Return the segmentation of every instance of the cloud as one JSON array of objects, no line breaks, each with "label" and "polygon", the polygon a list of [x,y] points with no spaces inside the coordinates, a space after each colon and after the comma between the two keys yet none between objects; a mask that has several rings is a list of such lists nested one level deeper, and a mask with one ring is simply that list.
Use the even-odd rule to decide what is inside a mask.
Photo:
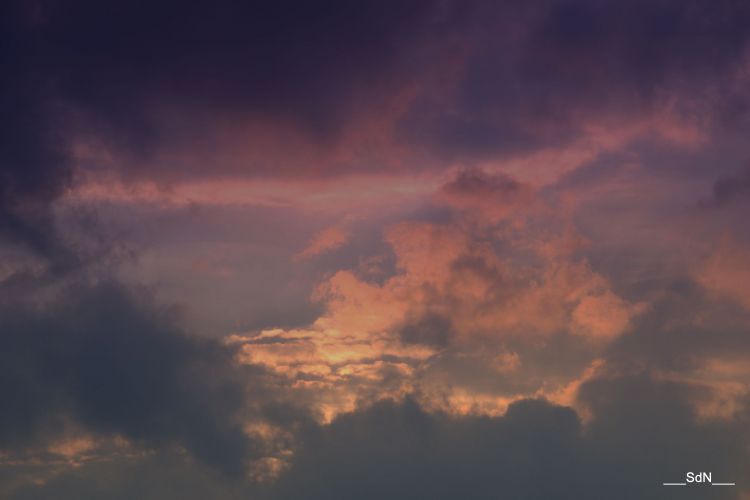
[{"label": "cloud", "polygon": [[574,330],[595,338],[613,338],[627,330],[632,318],[644,311],[646,304],[642,303],[636,304],[630,304],[610,291],[605,291],[600,294],[583,297],[572,313],[572,320],[575,325]]},{"label": "cloud", "polygon": [[[322,281],[315,296],[325,311],[308,326],[292,329],[267,329],[236,336],[231,342],[241,344],[241,362],[260,365],[286,379],[302,400],[309,400],[323,422],[369,401],[415,393],[420,405],[449,412],[502,414],[512,400],[541,395],[569,402],[572,389],[610,343],[630,330],[636,318],[646,310],[646,303],[627,300],[615,293],[610,282],[576,254],[577,239],[572,230],[549,227],[548,211],[538,210],[518,217],[523,222],[507,226],[505,218],[486,220],[483,205],[461,204],[445,222],[408,221],[387,225],[382,236],[395,256],[395,272],[381,280],[373,280],[352,270],[340,270]],[[523,193],[524,203],[539,203],[526,188],[506,177],[463,172],[447,191],[482,200],[487,190],[494,195]],[[493,207],[506,201],[502,199],[486,201]],[[467,209],[477,218],[466,223]]]},{"label": "cloud", "polygon": [[[738,479],[748,464],[749,256],[740,218],[726,210],[687,211],[707,182],[714,182],[710,206],[721,209],[741,202],[749,192],[746,171],[728,172],[745,154],[750,8],[737,2],[596,2],[592,0],[544,0],[532,4],[427,0],[402,4],[329,2],[273,4],[168,0],[154,3],[16,1],[0,6],[0,59],[7,75],[0,83],[0,299],[0,495],[21,498],[383,498],[496,498],[658,498],[665,492],[656,486],[698,466]],[[137,282],[153,284],[190,311],[191,334]],[[708,493],[733,497],[735,489]],[[719,242],[722,229],[734,237]]]},{"label": "cloud", "polygon": [[452,207],[457,210],[472,213],[485,223],[493,224],[510,215],[514,210],[527,207],[533,200],[533,194],[529,186],[524,185],[515,179],[502,173],[490,174],[479,169],[468,169],[460,172],[454,179],[443,186],[435,195],[435,201]]},{"label": "cloud", "polygon": [[[441,13],[438,4],[428,1],[387,8],[376,2],[354,9],[344,2],[333,1],[311,7],[291,1],[282,7],[250,3],[164,2],[146,9],[122,1],[105,10],[95,2],[80,0],[63,9],[53,2],[35,4],[34,10],[19,2],[9,16],[19,43],[12,46],[20,55],[26,51],[34,56],[18,71],[36,77],[35,87],[59,106],[46,112],[60,121],[58,132],[83,166],[122,168],[125,178],[205,177],[205,161],[219,160],[221,151],[233,151],[218,162],[223,169],[270,176],[308,169],[307,161],[316,156],[321,160],[317,173],[340,172],[358,160],[357,148],[339,144],[339,139],[357,140],[357,134],[371,136],[384,127],[377,123],[399,108],[398,100],[388,96],[404,94],[410,79],[400,72],[415,65],[401,51],[424,46],[422,38],[434,20],[445,25],[451,12]],[[360,114],[357,110],[364,101],[373,102]]]},{"label": "cloud", "polygon": [[[664,498],[663,482],[683,480],[686,470],[712,470],[715,480],[738,481],[748,462],[744,417],[725,424],[698,422],[686,402],[694,391],[690,386],[658,382],[645,374],[592,380],[583,385],[580,398],[593,409],[593,419],[584,426],[574,411],[539,400],[525,400],[513,403],[501,417],[459,417],[427,412],[410,399],[401,403],[383,402],[359,412],[340,416],[332,424],[308,436],[290,472],[281,478],[275,498],[319,499],[370,498],[494,498],[498,497],[559,499],[568,498]],[[734,498],[738,491],[712,492],[718,498]]]},{"label": "cloud", "polygon": [[[343,2],[329,1],[313,7],[293,2],[274,7],[252,3],[163,2],[148,9],[122,1],[105,10],[96,2],[77,0],[64,9],[55,3],[11,2],[7,8],[6,55],[12,76],[4,84],[6,110],[8,160],[48,166],[47,176],[16,177],[18,183],[34,180],[39,198],[54,199],[84,172],[95,177],[113,171],[125,182],[153,181],[162,184],[223,177],[306,178],[438,170],[479,161],[504,161],[513,156],[537,158],[540,149],[558,151],[576,148],[611,149],[650,135],[675,144],[703,144],[728,106],[726,101],[746,99],[738,89],[747,37],[745,7],[729,2],[717,2],[711,9],[674,2],[636,2],[608,7],[589,1],[544,1],[533,9],[517,4],[419,1],[396,7],[370,1],[357,10]],[[534,161],[533,170],[549,168]]]},{"label": "cloud", "polygon": [[747,168],[735,175],[723,176],[716,180],[713,186],[713,196],[712,201],[714,206],[721,207],[731,203],[745,199],[750,196],[750,168]]},{"label": "cloud", "polygon": [[581,385],[579,401],[592,412],[585,423],[574,410],[535,398],[514,402],[503,416],[459,416],[427,411],[412,399],[383,401],[337,417],[330,425],[300,428],[300,442],[291,467],[269,486],[233,485],[169,454],[159,454],[137,461],[102,462],[67,471],[40,484],[26,486],[9,497],[14,500],[56,498],[128,498],[136,492],[142,499],[201,498],[237,499],[250,497],[263,499],[436,498],[496,498],[499,493],[512,498],[581,499],[612,498],[664,498],[664,482],[683,480],[687,471],[710,470],[715,481],[737,482],[738,488],[699,490],[712,498],[738,498],[748,490],[740,481],[749,461],[746,410],[729,420],[700,420],[692,409],[691,400],[700,396],[704,389],[687,383],[664,382],[644,372],[621,375],[599,375]]},{"label": "cloud", "polygon": [[230,475],[241,475],[245,468],[245,461],[254,455],[253,443],[243,432],[238,416],[244,404],[244,388],[232,366],[232,353],[218,342],[188,336],[179,329],[165,312],[149,306],[147,296],[114,284],[102,284],[89,288],[81,286],[61,290],[63,295],[37,306],[24,302],[3,304],[0,314],[4,321],[0,333],[3,341],[0,396],[7,406],[0,419],[0,451],[21,453],[65,436],[66,430],[80,428],[92,435],[113,438],[119,436],[147,449],[157,449],[163,446],[181,446],[197,459]]},{"label": "cloud", "polygon": [[[710,89],[727,84],[726,95],[733,94],[730,81],[741,73],[748,33],[740,19],[747,19],[748,11],[730,2],[716,4],[710,9],[673,2],[660,3],[632,2],[625,4],[588,1],[553,1],[531,6],[478,4],[471,21],[471,43],[463,54],[463,62],[452,87],[423,96],[403,118],[402,132],[410,139],[454,160],[478,160],[516,155],[523,152],[565,145],[591,134],[594,128],[605,128],[611,136],[644,120],[654,124],[635,135],[641,136],[650,129],[669,141],[698,142],[703,130],[711,129],[715,115],[721,115],[722,99]],[[697,123],[698,134],[686,132],[691,128],[678,125],[680,121]],[[665,113],[684,119],[663,121]]]},{"label": "cloud", "polygon": [[296,256],[299,259],[303,259],[313,257],[339,248],[345,244],[349,238],[348,232],[342,228],[333,226],[325,229],[316,234],[309,243],[307,247]]},{"label": "cloud", "polygon": [[726,237],[718,245],[696,272],[696,278],[699,283],[711,291],[736,301],[744,307],[750,310],[750,250]]},{"label": "cloud", "polygon": [[60,241],[60,235],[55,231],[50,204],[70,185],[72,178],[72,165],[53,113],[54,103],[44,92],[43,83],[30,67],[36,62],[35,55],[39,47],[35,40],[25,36],[23,27],[15,23],[24,9],[21,3],[9,2],[2,7],[2,24],[0,28],[0,58],[8,74],[0,84],[0,106],[3,115],[0,124],[0,242],[20,246],[53,261],[58,267],[65,267],[73,257]]},{"label": "cloud", "polygon": [[5,498],[16,500],[44,499],[67,500],[94,500],[104,498],[124,500],[136,497],[145,500],[170,500],[174,499],[203,500],[210,498],[220,500],[239,500],[257,495],[257,489],[247,485],[234,482],[215,474],[175,453],[162,452],[140,457],[111,457],[107,460],[95,461],[84,466],[57,471],[48,466],[30,467],[32,474],[39,476],[40,469],[44,474],[44,479],[21,486],[5,494]]}]

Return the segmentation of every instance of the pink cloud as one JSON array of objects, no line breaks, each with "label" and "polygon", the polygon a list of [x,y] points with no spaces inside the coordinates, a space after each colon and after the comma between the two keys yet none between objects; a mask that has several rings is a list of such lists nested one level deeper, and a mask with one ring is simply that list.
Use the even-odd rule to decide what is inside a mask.
[{"label": "pink cloud", "polygon": [[696,273],[696,280],[709,290],[718,295],[734,301],[750,311],[750,250],[729,238],[725,237],[703,263]]},{"label": "pink cloud", "polygon": [[315,235],[308,244],[306,248],[297,254],[296,258],[303,259],[314,257],[326,252],[332,251],[346,244],[350,237],[348,232],[342,227],[335,226],[324,229]]}]

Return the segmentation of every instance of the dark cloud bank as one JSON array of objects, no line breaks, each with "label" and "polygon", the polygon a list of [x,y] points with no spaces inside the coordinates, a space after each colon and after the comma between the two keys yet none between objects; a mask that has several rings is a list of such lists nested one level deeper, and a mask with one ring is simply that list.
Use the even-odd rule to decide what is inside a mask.
[{"label": "dark cloud bank", "polygon": [[[33,455],[74,428],[101,438],[123,437],[146,454],[131,456],[113,453],[74,468],[44,462],[0,465],[0,486],[6,498],[19,499],[207,499],[380,499],[384,498],[473,499],[666,498],[661,482],[681,480],[687,471],[711,471],[716,479],[741,482],[737,489],[703,487],[682,492],[688,498],[738,498],[750,459],[750,417],[746,409],[727,419],[699,419],[694,406],[711,391],[706,386],[664,381],[656,371],[632,366],[639,358],[650,365],[689,373],[703,355],[692,348],[705,344],[707,357],[728,348],[738,356],[748,349],[742,332],[658,332],[672,316],[658,308],[641,326],[652,329],[625,336],[608,354],[612,369],[583,384],[577,397],[591,418],[585,424],[575,410],[535,399],[516,402],[503,417],[454,416],[427,412],[411,400],[378,403],[339,417],[327,427],[313,424],[301,410],[273,403],[275,394],[266,389],[247,390],[263,381],[261,372],[240,372],[225,345],[185,335],[169,312],[155,307],[147,293],[127,290],[115,284],[66,288],[61,296],[35,305],[7,300],[0,311],[3,349],[0,353],[0,396],[4,404],[0,419],[0,452],[14,460]],[[255,461],[270,452],[264,443],[252,441],[242,431],[240,418],[261,416],[293,433],[294,453],[290,465],[273,483],[257,484],[243,477]],[[249,414],[246,406],[266,404],[261,413]],[[36,484],[21,477],[46,479]]]},{"label": "dark cloud bank", "polygon": [[137,294],[116,284],[105,284],[92,287],[74,287],[63,292],[70,297],[42,306],[7,304],[0,311],[3,320],[0,359],[0,395],[5,409],[0,416],[0,449],[23,451],[65,436],[66,425],[79,425],[96,435],[124,437],[149,448],[180,444],[199,460],[232,476],[243,473],[243,461],[252,455],[252,445],[241,430],[237,417],[242,404],[243,388],[232,369],[231,352],[218,343],[188,336],[178,329],[167,313],[146,305],[148,293]]},{"label": "dark cloud bank", "polygon": [[[746,96],[732,85],[732,76],[743,63],[750,9],[742,2],[607,1],[469,2],[418,1],[406,2],[247,2],[163,1],[152,3],[39,0],[5,2],[2,57],[8,76],[3,82],[4,206],[15,206],[14,195],[33,194],[39,201],[55,196],[69,180],[70,168],[66,163],[66,141],[77,134],[113,148],[132,173],[142,161],[158,151],[204,144],[216,124],[257,117],[271,129],[279,123],[323,146],[335,143],[345,130],[388,102],[388,96],[416,83],[421,88],[393,124],[397,143],[430,154],[430,164],[470,160],[565,142],[578,136],[591,116],[633,117],[671,98],[688,119],[696,103],[727,119],[746,107]],[[209,173],[175,162],[138,175],[203,176]],[[278,175],[285,167],[270,160],[247,165],[245,174]],[[366,168],[367,157],[356,164],[320,167],[329,172]],[[45,169],[44,182],[33,173]]]},{"label": "dark cloud bank", "polygon": [[[280,481],[281,498],[387,498],[556,499],[579,498],[666,498],[660,482],[683,478],[685,471],[710,465],[726,477],[741,475],[740,460],[747,460],[745,443],[737,440],[738,425],[697,424],[682,397],[686,387],[652,381],[647,375],[595,381],[584,386],[580,397],[594,410],[595,420],[584,429],[575,411],[534,399],[512,404],[505,416],[498,418],[469,417],[457,418],[428,414],[409,401],[399,405],[383,403],[361,413],[345,416],[310,438],[292,470]],[[703,491],[701,498],[732,498],[732,494]]]},{"label": "dark cloud bank", "polygon": [[[748,464],[747,414],[732,422],[698,423],[685,400],[692,388],[678,384],[658,382],[646,374],[632,376],[593,381],[583,386],[580,399],[594,411],[594,420],[584,427],[573,410],[537,400],[526,400],[513,404],[502,418],[454,417],[427,413],[409,400],[399,404],[384,402],[353,414],[342,416],[328,427],[305,430],[294,465],[272,487],[229,485],[172,457],[153,457],[144,462],[98,464],[62,475],[43,486],[20,491],[14,498],[128,498],[134,492],[144,499],[169,498],[362,499],[479,499],[670,498],[661,483],[683,479],[686,470],[712,470],[715,480],[741,480]],[[707,486],[680,492],[687,498],[739,498],[738,491]]]}]

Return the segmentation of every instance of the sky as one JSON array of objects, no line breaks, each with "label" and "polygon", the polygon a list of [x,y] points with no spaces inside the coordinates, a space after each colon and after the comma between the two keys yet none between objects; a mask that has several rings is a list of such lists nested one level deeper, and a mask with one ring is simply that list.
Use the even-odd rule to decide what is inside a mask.
[{"label": "sky", "polygon": [[[0,498],[12,500],[164,500],[719,499],[750,500],[750,83],[750,4],[741,1],[611,0],[207,1],[8,0],[0,8]],[[732,486],[663,486],[701,470]]]}]

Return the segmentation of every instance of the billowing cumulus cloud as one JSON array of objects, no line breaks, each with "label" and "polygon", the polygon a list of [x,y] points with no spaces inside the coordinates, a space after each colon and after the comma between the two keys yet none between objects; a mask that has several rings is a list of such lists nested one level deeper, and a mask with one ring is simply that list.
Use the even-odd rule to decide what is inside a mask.
[{"label": "billowing cumulus cloud", "polygon": [[[535,230],[530,227],[548,220],[544,206],[515,215],[503,208],[515,204],[526,207],[543,204],[529,188],[510,178],[475,171],[463,172],[440,189],[432,201],[442,210],[446,203],[456,218],[445,222],[409,221],[385,226],[383,236],[395,258],[393,274],[380,282],[354,269],[338,271],[320,284],[314,297],[324,304],[325,312],[308,327],[296,329],[271,329],[234,336],[230,342],[244,344],[240,360],[250,364],[259,364],[288,379],[297,390],[318,392],[318,410],[323,421],[373,398],[399,397],[416,392],[422,404],[460,413],[483,411],[500,414],[513,399],[540,395],[570,403],[575,387],[591,372],[608,343],[629,331],[637,318],[648,308],[648,303],[630,301],[616,294],[606,278],[592,269],[586,258],[576,253],[579,238],[570,230],[546,226]],[[568,352],[569,359],[555,368],[545,366],[554,349]]]}]

